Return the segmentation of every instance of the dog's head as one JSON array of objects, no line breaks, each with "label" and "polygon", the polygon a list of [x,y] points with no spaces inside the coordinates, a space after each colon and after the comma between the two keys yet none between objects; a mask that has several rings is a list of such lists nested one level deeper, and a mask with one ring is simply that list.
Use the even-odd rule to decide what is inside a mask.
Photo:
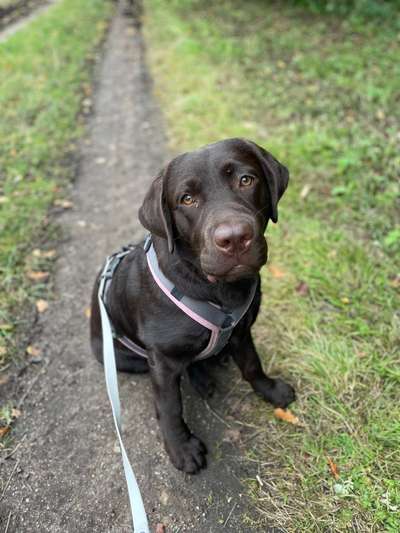
[{"label": "dog's head", "polygon": [[244,139],[234,138],[208,145],[198,150],[181,155],[172,160],[154,180],[139,212],[139,218],[144,227],[157,236],[167,239],[170,253],[175,248],[198,268],[209,281],[214,282],[218,280],[232,281],[254,275],[267,260],[267,246],[264,234],[269,219],[276,223],[278,219],[278,202],[287,187],[289,177],[288,170],[269,153],[254,143]]}]

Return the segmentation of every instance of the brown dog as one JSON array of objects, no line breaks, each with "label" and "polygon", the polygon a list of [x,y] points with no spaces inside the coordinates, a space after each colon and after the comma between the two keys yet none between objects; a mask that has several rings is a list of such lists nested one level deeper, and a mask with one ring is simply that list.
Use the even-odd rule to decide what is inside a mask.
[{"label": "brown dog", "polygon": [[[226,310],[241,306],[249,297],[249,293],[256,284],[255,295],[247,311],[235,327],[221,354],[230,354],[255,391],[275,406],[285,407],[296,398],[293,388],[279,379],[273,379],[265,375],[253,343],[250,329],[256,318],[260,303],[259,270],[267,259],[267,245],[264,234],[269,220],[278,221],[278,202],[287,187],[289,177],[287,169],[262,148],[245,139],[228,139],[179,156],[172,160],[153,182],[140,209],[139,218],[144,227],[150,231],[159,266],[162,272],[173,284],[177,292],[202,302],[210,302]],[[196,357],[209,343],[210,331],[184,313],[159,287],[149,269],[143,245],[139,245],[124,257],[114,274],[107,298],[107,308],[117,336],[126,336],[147,351],[147,360],[132,353],[116,339],[115,344],[117,368],[122,371],[139,372],[149,371],[153,385],[156,411],[166,449],[174,465],[185,472],[194,473],[206,465],[204,444],[192,434],[182,417],[180,378],[185,369],[198,389],[210,392],[212,384],[207,372],[207,360],[195,362]],[[97,358],[102,361],[102,333],[97,296],[99,280],[96,280],[93,296],[91,323],[91,345]]]}]

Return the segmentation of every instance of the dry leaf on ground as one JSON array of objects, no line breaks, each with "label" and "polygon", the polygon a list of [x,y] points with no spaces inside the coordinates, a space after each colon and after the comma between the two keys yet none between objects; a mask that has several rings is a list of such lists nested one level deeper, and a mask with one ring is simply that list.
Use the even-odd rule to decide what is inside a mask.
[{"label": "dry leaf on ground", "polygon": [[311,185],[309,184],[305,184],[302,189],[300,193],[300,198],[303,200],[307,197],[311,190]]},{"label": "dry leaf on ground", "polygon": [[28,271],[27,273],[27,277],[31,280],[37,282],[43,281],[47,280],[49,276],[49,272],[41,271]]},{"label": "dry leaf on ground", "polygon": [[39,258],[51,259],[55,257],[56,255],[56,250],[46,250],[34,249],[32,253],[33,256]]},{"label": "dry leaf on ground", "polygon": [[286,410],[281,408],[278,408],[274,409],[274,415],[279,419],[285,421],[294,425],[299,425],[300,423],[299,419],[289,410]]},{"label": "dry leaf on ground", "polygon": [[43,313],[44,312],[48,309],[49,305],[47,301],[42,299],[40,299],[36,301],[36,308],[39,313]]},{"label": "dry leaf on ground", "polygon": [[307,283],[303,281],[301,281],[297,286],[295,290],[301,296],[306,296],[309,292],[309,287]]},{"label": "dry leaf on ground", "polygon": [[331,475],[337,480],[339,479],[339,471],[337,466],[329,456],[328,455],[327,460]]},{"label": "dry leaf on ground", "polygon": [[5,427],[0,427],[0,438],[4,437],[10,430],[10,426],[3,426]]},{"label": "dry leaf on ground", "polygon": [[16,408],[12,408],[11,413],[12,418],[16,418],[20,417],[22,413],[21,410],[20,410]]},{"label": "dry leaf on ground", "polygon": [[274,265],[269,265],[268,268],[273,278],[281,278],[285,277],[286,274],[276,266]]},{"label": "dry leaf on ground", "polygon": [[32,345],[29,345],[26,349],[26,353],[31,356],[33,357],[37,357],[41,356],[41,350],[38,348]]},{"label": "dry leaf on ground", "polygon": [[70,209],[73,207],[73,203],[69,200],[57,199],[54,202],[54,206],[63,208],[64,209]]},{"label": "dry leaf on ground", "polygon": [[390,279],[389,284],[391,287],[396,288],[400,288],[400,274],[398,274]]},{"label": "dry leaf on ground", "polygon": [[10,380],[10,375],[6,374],[4,375],[0,375],[0,386],[7,384]]}]

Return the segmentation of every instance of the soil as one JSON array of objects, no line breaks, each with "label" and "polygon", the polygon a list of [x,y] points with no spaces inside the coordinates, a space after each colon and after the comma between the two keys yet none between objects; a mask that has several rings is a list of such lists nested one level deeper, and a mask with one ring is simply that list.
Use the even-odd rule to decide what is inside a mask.
[{"label": "soil", "polygon": [[14,25],[18,29],[28,21],[42,13],[43,9],[47,8],[51,4],[57,0],[15,0],[15,2],[5,7],[0,7],[0,30],[7,28],[0,36],[0,42],[4,40],[4,36],[8,36],[12,33],[14,33],[13,29]]},{"label": "soil", "polygon": [[[40,348],[44,356],[41,363],[30,366],[18,381],[17,398],[23,398],[22,413],[14,430],[19,444],[11,457],[1,462],[2,478],[9,481],[4,494],[0,496],[0,524],[7,532],[131,532],[131,518],[122,466],[104,382],[103,369],[92,356],[89,350],[87,309],[94,278],[106,256],[127,243],[139,240],[145,232],[138,223],[137,211],[152,178],[168,158],[162,116],[152,96],[152,86],[145,62],[145,49],[139,25],[120,4],[108,35],[97,77],[93,114],[89,121],[87,137],[81,142],[79,174],[71,194],[74,208],[64,212],[59,219],[65,238],[59,246],[55,277],[55,296],[48,311],[40,315],[34,334],[34,344]],[[119,375],[120,390],[124,421],[124,441],[141,489],[152,530],[159,523],[165,524],[168,532],[258,531],[256,527],[244,526],[243,517],[255,515],[239,478],[254,476],[243,459],[238,441],[239,427],[224,411],[224,398],[235,396],[239,376],[234,368],[222,370],[224,384],[208,406],[185,385],[185,411],[190,426],[209,447],[209,467],[197,476],[187,476],[173,468],[164,451],[154,413],[150,383],[147,375]]]}]

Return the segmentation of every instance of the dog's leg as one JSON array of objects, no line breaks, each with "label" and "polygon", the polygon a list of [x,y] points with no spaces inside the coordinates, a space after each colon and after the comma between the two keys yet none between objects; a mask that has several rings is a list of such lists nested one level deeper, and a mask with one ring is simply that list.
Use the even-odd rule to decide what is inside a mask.
[{"label": "dog's leg", "polygon": [[292,386],[279,379],[274,379],[267,376],[263,371],[260,360],[255,348],[250,331],[246,335],[241,338],[238,336],[231,339],[233,358],[241,371],[243,378],[249,382],[257,394],[261,395],[264,399],[276,407],[285,407],[295,400],[295,392]]},{"label": "dog's leg", "polygon": [[187,473],[193,474],[206,466],[206,449],[203,443],[190,432],[182,417],[182,404],[180,384],[182,368],[175,363],[171,364],[161,355],[157,356],[150,354],[149,360],[150,373],[154,391],[156,412],[167,453],[175,467]]},{"label": "dog's leg", "polygon": [[203,398],[210,398],[214,393],[216,385],[214,380],[211,376],[208,367],[208,361],[201,361],[194,363],[190,364],[187,370],[188,376],[191,384],[199,394]]}]

